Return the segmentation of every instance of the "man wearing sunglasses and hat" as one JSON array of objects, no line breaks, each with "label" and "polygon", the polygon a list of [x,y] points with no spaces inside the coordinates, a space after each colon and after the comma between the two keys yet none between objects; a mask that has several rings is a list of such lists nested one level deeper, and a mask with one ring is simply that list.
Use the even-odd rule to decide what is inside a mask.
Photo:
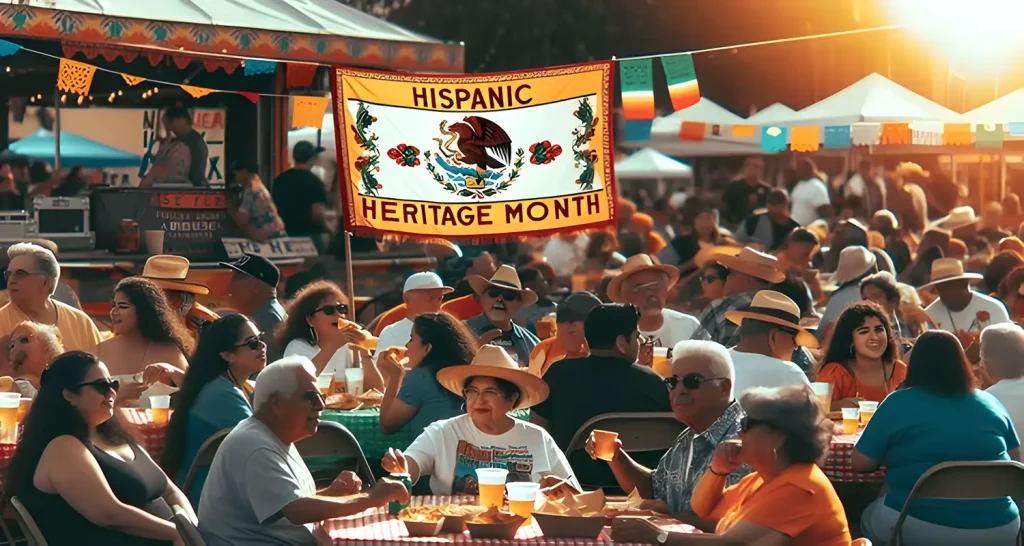
[{"label": "man wearing sunglasses and hat", "polygon": [[537,295],[531,290],[523,288],[516,270],[509,265],[501,265],[489,280],[477,275],[469,275],[468,281],[478,298],[484,313],[465,321],[468,328],[484,342],[503,347],[522,367],[528,365],[530,353],[540,341],[535,335],[512,321],[513,316],[523,306],[537,302]]},{"label": "man wearing sunglasses and hat", "polygon": [[[937,328],[954,334],[966,341],[968,337],[963,337],[961,333],[972,333],[971,338],[978,335],[988,325],[1011,322],[1004,305],[994,298],[971,290],[970,283],[982,280],[982,275],[974,273],[965,273],[962,262],[952,258],[939,258],[932,263],[931,281],[919,288],[934,288],[940,297],[924,310]],[[965,347],[971,343],[964,343]]]}]

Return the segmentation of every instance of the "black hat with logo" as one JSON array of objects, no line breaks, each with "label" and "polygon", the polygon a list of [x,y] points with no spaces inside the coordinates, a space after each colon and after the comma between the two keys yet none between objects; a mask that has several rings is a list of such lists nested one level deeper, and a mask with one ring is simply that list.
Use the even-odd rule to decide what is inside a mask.
[{"label": "black hat with logo", "polygon": [[264,257],[253,253],[246,253],[234,262],[222,262],[219,264],[250,276],[259,280],[276,289],[281,277],[280,270],[271,261]]}]

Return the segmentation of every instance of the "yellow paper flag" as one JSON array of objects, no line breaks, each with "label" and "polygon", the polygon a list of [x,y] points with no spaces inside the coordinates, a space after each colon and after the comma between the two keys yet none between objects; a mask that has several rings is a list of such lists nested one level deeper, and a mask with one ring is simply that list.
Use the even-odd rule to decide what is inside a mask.
[{"label": "yellow paper flag", "polygon": [[758,126],[754,125],[733,125],[731,133],[733,137],[738,138],[751,138],[755,137]]},{"label": "yellow paper flag", "polygon": [[304,96],[292,96],[292,128],[311,127],[321,128],[328,104],[328,97]]},{"label": "yellow paper flag", "polygon": [[821,135],[819,126],[799,126],[790,128],[790,146],[792,151],[811,152],[816,151],[820,148]]},{"label": "yellow paper flag", "polygon": [[214,92],[215,90],[207,88],[191,86],[182,84],[180,87],[193,97],[198,98],[208,95]]},{"label": "yellow paper flag", "polygon": [[145,78],[131,75],[123,73],[120,74],[126,83],[130,86],[134,86],[141,82],[145,81]]},{"label": "yellow paper flag", "polygon": [[945,123],[943,131],[943,144],[952,146],[955,145],[969,146],[972,142],[971,125],[968,123]]},{"label": "yellow paper flag", "polygon": [[64,91],[84,95],[88,95],[94,75],[96,70],[95,66],[63,58],[61,58],[59,64],[59,69],[57,87]]}]

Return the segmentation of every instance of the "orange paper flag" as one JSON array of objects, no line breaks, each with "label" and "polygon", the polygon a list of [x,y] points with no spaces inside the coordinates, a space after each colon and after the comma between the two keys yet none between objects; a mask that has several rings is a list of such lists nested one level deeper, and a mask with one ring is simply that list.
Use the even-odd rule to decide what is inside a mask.
[{"label": "orange paper flag", "polygon": [[67,92],[76,93],[80,95],[88,95],[94,75],[96,70],[95,66],[63,58],[61,58],[59,64],[59,69],[57,87],[62,90]]},{"label": "orange paper flag", "polygon": [[880,144],[885,145],[912,144],[912,132],[908,123],[882,123],[881,130]]},{"label": "orange paper flag", "polygon": [[821,129],[817,126],[799,126],[790,128],[790,147],[792,151],[809,152],[818,151],[821,141]]},{"label": "orange paper flag", "polygon": [[704,140],[706,128],[706,124],[702,122],[692,122],[684,121],[681,126],[679,136],[680,140],[687,141],[695,141],[699,142]]},{"label": "orange paper flag", "polygon": [[304,96],[298,96],[292,95],[292,128],[311,127],[321,128],[328,105],[328,97]]},{"label": "orange paper flag", "polygon": [[134,86],[141,82],[145,81],[145,78],[131,75],[122,73],[120,74],[126,83],[130,86]]},{"label": "orange paper flag", "polygon": [[756,136],[757,126],[755,125],[733,125],[731,133],[733,137],[738,138],[753,138]]},{"label": "orange paper flag", "polygon": [[971,127],[969,123],[946,123],[943,129],[943,145],[960,145],[967,146],[972,143],[971,136]]},{"label": "orange paper flag", "polygon": [[198,98],[208,95],[214,92],[215,90],[207,88],[187,85],[181,85],[180,87],[193,97]]}]

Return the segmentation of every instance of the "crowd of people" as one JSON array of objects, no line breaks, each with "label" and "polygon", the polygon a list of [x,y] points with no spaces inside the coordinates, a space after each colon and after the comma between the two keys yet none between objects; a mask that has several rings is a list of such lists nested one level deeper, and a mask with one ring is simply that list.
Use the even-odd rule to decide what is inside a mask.
[{"label": "crowd of people", "polygon": [[[366,488],[356,473],[344,472],[320,490],[295,445],[316,432],[325,402],[315,381],[322,374],[362,368],[365,388],[381,391],[380,433],[411,431],[416,441],[390,449],[379,463],[385,472],[409,474],[416,490],[442,495],[478,492],[476,468],[507,467],[510,481],[539,481],[549,497],[600,485],[641,493],[643,506],[703,530],[705,534],[666,533],[643,519],[616,522],[615,540],[680,545],[695,543],[845,545],[857,534],[886,545],[914,483],[931,467],[943,461],[1020,461],[1018,425],[1024,419],[1024,280],[1024,243],[1014,234],[1021,216],[1014,199],[985,206],[983,216],[959,202],[939,218],[929,212],[927,172],[909,163],[879,177],[868,162],[837,187],[805,159],[799,159],[792,191],[762,181],[763,160],[751,157],[717,204],[694,197],[669,205],[619,199],[619,228],[496,247],[454,248],[438,270],[413,273],[404,282],[402,303],[363,326],[347,322],[353,299],[329,279],[311,280],[286,300],[277,296],[282,274],[268,259],[250,253],[230,264],[229,310],[216,313],[194,301],[208,289],[186,281],[187,259],[154,255],[141,276],[121,280],[112,293],[111,332],[102,332],[87,315],[56,298],[61,268],[50,249],[29,243],[12,246],[6,275],[8,303],[0,309],[0,333],[11,349],[1,361],[18,392],[33,400],[3,491],[22,500],[50,542],[141,544],[179,541],[168,514],[175,505],[195,519],[207,544],[314,543],[322,530],[316,523],[410,497],[403,483],[385,478]],[[1006,497],[980,500],[915,499],[901,531],[906,544],[1009,544],[1021,525],[1016,503]],[[829,414],[872,401],[881,403],[856,443],[852,466],[863,473],[885,467],[886,489],[854,522],[821,467],[835,431]],[[583,425],[600,414],[670,412],[685,429],[666,451],[649,460],[619,439],[610,461],[596,460],[595,437],[587,438],[582,453],[569,451]],[[115,407],[133,404],[158,382],[177,389],[163,457],[154,462],[120,423]],[[191,470],[201,445],[222,430],[229,430],[210,467]],[[832,405],[821,407],[811,382],[831,384]]]}]

